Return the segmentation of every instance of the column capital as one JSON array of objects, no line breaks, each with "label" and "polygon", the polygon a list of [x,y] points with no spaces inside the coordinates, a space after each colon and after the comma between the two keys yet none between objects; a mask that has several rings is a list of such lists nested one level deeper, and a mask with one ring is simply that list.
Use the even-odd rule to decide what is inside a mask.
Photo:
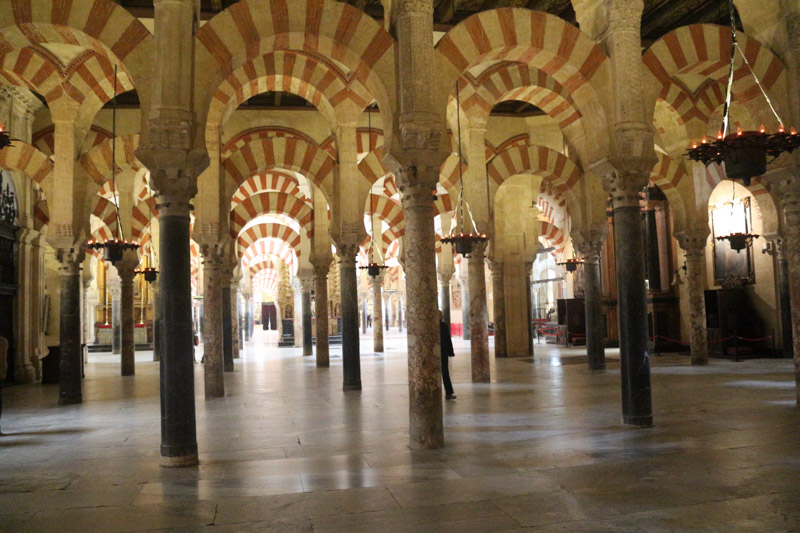
[{"label": "column capital", "polygon": [[[800,168],[794,167],[792,168],[780,168],[766,173],[763,180],[767,187],[777,198],[780,206],[783,211],[786,218],[786,224],[791,228],[794,223],[795,227],[800,223]],[[789,229],[789,231],[794,231],[794,229]]]},{"label": "column capital", "polygon": [[62,275],[76,275],[80,273],[82,263],[85,257],[85,251],[79,247],[75,247],[73,248],[56,249],[56,255],[57,259],[60,264],[59,271]]},{"label": "column capital", "polygon": [[601,254],[605,241],[604,239],[586,239],[573,237],[573,245],[575,249],[583,258],[586,263],[599,263]]},{"label": "column capital", "polygon": [[704,256],[707,240],[710,230],[706,227],[687,231],[677,232],[675,236],[681,249],[685,252],[687,259]]},{"label": "column capital", "polygon": [[316,278],[327,277],[330,269],[330,261],[312,261],[313,266],[314,276]]},{"label": "column capital", "polygon": [[607,0],[609,21],[608,33],[613,33],[617,31],[634,31],[638,32],[641,26],[641,20],[644,9],[644,0]]},{"label": "column capital", "polygon": [[448,272],[438,272],[437,275],[439,281],[444,285],[449,285],[452,279],[454,272],[455,271],[450,271]]},{"label": "column capital", "polygon": [[224,246],[217,244],[205,244],[200,247],[201,254],[203,257],[204,268],[210,268],[216,270],[221,270],[229,266],[227,260],[227,254]]},{"label": "column capital", "polygon": [[350,263],[354,263],[359,250],[359,245],[355,243],[344,243],[336,246],[338,256],[340,257],[340,264]]}]

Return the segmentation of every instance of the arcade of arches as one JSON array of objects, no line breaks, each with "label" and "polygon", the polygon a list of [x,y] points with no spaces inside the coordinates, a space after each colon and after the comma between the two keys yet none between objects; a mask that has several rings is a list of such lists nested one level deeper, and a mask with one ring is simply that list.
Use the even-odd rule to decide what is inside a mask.
[{"label": "arcade of arches", "polygon": [[[581,378],[587,387],[618,372],[616,411],[625,426],[659,428],[652,401],[651,368],[655,353],[671,353],[688,374],[757,355],[777,365],[794,357],[794,367],[780,366],[800,402],[800,153],[784,154],[748,185],[726,178],[724,166],[695,163],[685,155],[693,140],[717,135],[725,102],[732,33],[726,21],[727,2],[626,0],[517,1],[357,0],[6,0],[0,4],[0,120],[15,140],[0,152],[3,200],[0,228],[0,334],[10,340],[4,423],[44,384],[57,382],[58,410],[103,400],[82,376],[107,352],[115,354],[114,380],[142,381],[148,364],[160,369],[161,466],[198,465],[198,426],[217,398],[234,398],[244,385],[233,381],[257,343],[267,339],[321,376],[341,365],[341,396],[368,387],[361,371],[365,354],[388,352],[389,342],[402,342],[407,365],[408,429],[403,442],[413,450],[447,449],[449,431],[441,377],[438,310],[465,351],[464,384],[498,383],[507,364],[537,361],[537,350],[558,347],[584,357]],[[787,126],[800,123],[800,4],[793,0],[735,0],[738,40],[751,68]],[[732,121],[744,130],[779,127],[748,66],[738,57],[734,73]],[[470,226],[489,237],[465,258],[440,240],[452,231]],[[84,244],[116,236],[140,244],[113,265]],[[719,237],[739,231],[758,234],[739,252]],[[157,266],[158,280],[148,284],[136,268]],[[386,263],[377,277],[360,268],[371,262]],[[574,257],[584,261],[573,274],[560,263]],[[784,417],[797,428],[797,413]]]}]

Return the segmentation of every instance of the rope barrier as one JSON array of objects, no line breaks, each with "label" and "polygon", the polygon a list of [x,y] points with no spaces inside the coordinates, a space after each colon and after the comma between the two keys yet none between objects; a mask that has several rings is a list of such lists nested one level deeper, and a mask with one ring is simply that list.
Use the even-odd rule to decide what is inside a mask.
[{"label": "rope barrier", "polygon": [[750,342],[762,342],[772,338],[772,336],[769,336],[761,338],[747,338],[739,336],[736,336],[738,340],[740,340]]}]

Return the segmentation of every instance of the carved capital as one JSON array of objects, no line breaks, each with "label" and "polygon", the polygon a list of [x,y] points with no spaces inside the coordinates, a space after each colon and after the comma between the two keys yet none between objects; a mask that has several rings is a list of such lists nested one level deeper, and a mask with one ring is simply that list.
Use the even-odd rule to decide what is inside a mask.
[{"label": "carved capital", "polygon": [[79,275],[81,270],[81,265],[85,257],[85,251],[79,247],[56,249],[56,256],[59,263],[60,263],[59,270],[60,275],[65,276],[70,276]]},{"label": "carved capital", "polygon": [[624,30],[636,31],[638,33],[641,26],[641,20],[644,8],[644,0],[608,0],[607,4],[608,8],[609,32]]},{"label": "carved capital", "polygon": [[675,236],[681,249],[685,252],[687,259],[704,258],[706,244],[710,230],[706,227],[676,233]]},{"label": "carved capital", "polygon": [[575,249],[582,257],[586,263],[599,263],[600,257],[605,242],[603,239],[589,240],[582,238],[573,237],[573,245]]},{"label": "carved capital", "polygon": [[355,243],[343,243],[336,246],[337,254],[340,258],[340,264],[345,265],[343,266],[355,265],[355,260],[359,250],[359,245]]}]

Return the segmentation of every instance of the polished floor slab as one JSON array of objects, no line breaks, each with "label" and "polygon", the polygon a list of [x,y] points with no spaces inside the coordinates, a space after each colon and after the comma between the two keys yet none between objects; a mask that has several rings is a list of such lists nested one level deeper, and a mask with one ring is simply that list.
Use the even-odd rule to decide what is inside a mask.
[{"label": "polished floor slab", "polygon": [[392,331],[386,337],[386,354],[371,353],[372,337],[362,336],[362,392],[342,392],[341,347],[332,346],[332,368],[320,369],[296,348],[277,348],[272,337],[260,331],[226,377],[226,398],[205,400],[201,365],[195,365],[198,438],[201,465],[190,469],[159,468],[160,421],[157,366],[146,351],[137,354],[136,377],[120,377],[118,355],[89,354],[82,405],[57,406],[57,387],[34,384],[6,388],[0,447],[0,531],[272,531],[276,532],[703,531],[800,531],[800,411],[796,407],[791,361],[753,360],[737,363],[714,359],[708,367],[692,368],[687,358],[669,354],[653,358],[653,401],[656,426],[645,430],[621,426],[618,353],[609,350],[609,371],[591,375],[580,362],[583,349],[537,345],[534,360],[493,359],[491,384],[470,384],[469,344],[455,338],[456,357],[450,360],[457,400],[445,402],[446,448],[421,452],[408,449],[408,391],[404,335]]}]

